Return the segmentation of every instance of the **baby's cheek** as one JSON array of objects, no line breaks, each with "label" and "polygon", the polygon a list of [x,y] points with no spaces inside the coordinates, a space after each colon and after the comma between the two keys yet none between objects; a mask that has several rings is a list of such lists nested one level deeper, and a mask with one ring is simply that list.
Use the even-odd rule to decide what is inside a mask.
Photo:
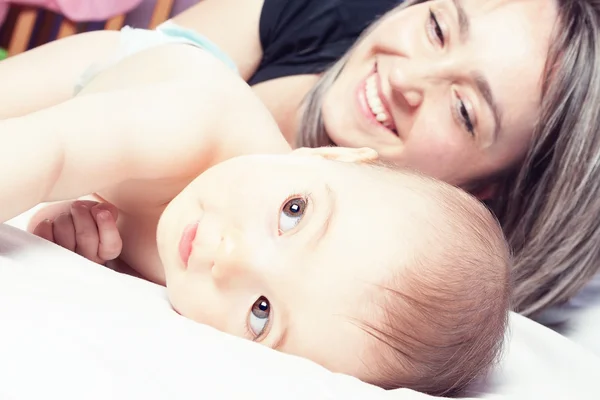
[{"label": "baby's cheek", "polygon": [[[227,302],[219,299],[218,293],[211,286],[201,282],[195,282],[189,277],[178,282],[167,282],[167,294],[172,307],[177,313],[187,318],[199,323],[210,326],[223,332],[230,333],[238,336],[242,335],[232,322],[233,317],[231,312],[227,308]],[[243,327],[242,321],[238,326]]]},{"label": "baby's cheek", "polygon": [[184,290],[177,290],[177,285],[173,284],[167,283],[167,291],[168,299],[174,311],[183,316],[193,319],[194,312],[193,311],[193,306],[183,291]]}]

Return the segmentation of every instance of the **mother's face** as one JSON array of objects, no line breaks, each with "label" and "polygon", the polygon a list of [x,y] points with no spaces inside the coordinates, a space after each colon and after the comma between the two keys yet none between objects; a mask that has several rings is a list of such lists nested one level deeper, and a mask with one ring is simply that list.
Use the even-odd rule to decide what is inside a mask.
[{"label": "mother's face", "polygon": [[371,147],[378,151],[381,157],[419,170],[425,173],[452,183],[466,186],[513,166],[523,158],[539,114],[542,81],[552,31],[558,17],[555,0],[435,0],[412,6],[386,16],[371,33],[356,46],[338,78],[325,95],[323,106],[323,116],[326,129],[335,144],[347,147]]}]

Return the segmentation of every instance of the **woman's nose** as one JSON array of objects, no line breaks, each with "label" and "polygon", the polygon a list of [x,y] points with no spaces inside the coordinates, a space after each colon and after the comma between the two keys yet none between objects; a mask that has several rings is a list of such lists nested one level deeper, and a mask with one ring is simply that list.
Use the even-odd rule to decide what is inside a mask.
[{"label": "woman's nose", "polygon": [[414,66],[410,66],[411,62],[407,62],[400,65],[394,65],[389,73],[388,79],[391,91],[391,96],[398,107],[413,110],[418,109],[422,103],[424,99],[425,86],[423,72],[416,71]]}]

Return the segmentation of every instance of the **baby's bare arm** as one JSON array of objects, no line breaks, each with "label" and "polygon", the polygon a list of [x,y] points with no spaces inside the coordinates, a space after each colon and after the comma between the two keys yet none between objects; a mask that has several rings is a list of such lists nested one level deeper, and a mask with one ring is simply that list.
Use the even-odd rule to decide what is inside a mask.
[{"label": "baby's bare arm", "polygon": [[[0,170],[3,174],[0,184],[0,223],[41,202],[76,198],[133,179],[161,179],[189,175],[191,171],[199,171],[227,156],[260,150],[267,152],[282,151],[283,138],[279,138],[276,126],[249,87],[210,55],[191,46],[173,45],[152,49],[126,60],[100,76],[93,90],[52,107],[24,116],[0,121]],[[134,69],[136,61],[147,68],[149,59],[153,61],[153,74]]]},{"label": "baby's bare arm", "polygon": [[75,85],[78,79],[89,65],[105,59],[116,49],[120,33],[112,31],[99,31],[76,35],[63,39],[58,40],[16,56],[11,57],[0,63],[0,120],[24,115],[59,103],[73,97]]}]

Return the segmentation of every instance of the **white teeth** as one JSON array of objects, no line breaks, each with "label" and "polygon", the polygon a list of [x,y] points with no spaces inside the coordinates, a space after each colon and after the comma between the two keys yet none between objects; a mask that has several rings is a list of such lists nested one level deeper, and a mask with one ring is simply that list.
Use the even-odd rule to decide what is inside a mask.
[{"label": "white teeth", "polygon": [[366,99],[369,106],[377,121],[387,126],[388,116],[384,109],[383,105],[380,98],[377,86],[376,75],[371,75],[366,81]]},{"label": "white teeth", "polygon": [[383,106],[381,105],[371,105],[372,110],[374,113],[375,114],[379,114],[384,112]]},{"label": "white teeth", "polygon": [[387,116],[384,114],[376,114],[376,117],[377,121],[383,123],[387,121]]}]

